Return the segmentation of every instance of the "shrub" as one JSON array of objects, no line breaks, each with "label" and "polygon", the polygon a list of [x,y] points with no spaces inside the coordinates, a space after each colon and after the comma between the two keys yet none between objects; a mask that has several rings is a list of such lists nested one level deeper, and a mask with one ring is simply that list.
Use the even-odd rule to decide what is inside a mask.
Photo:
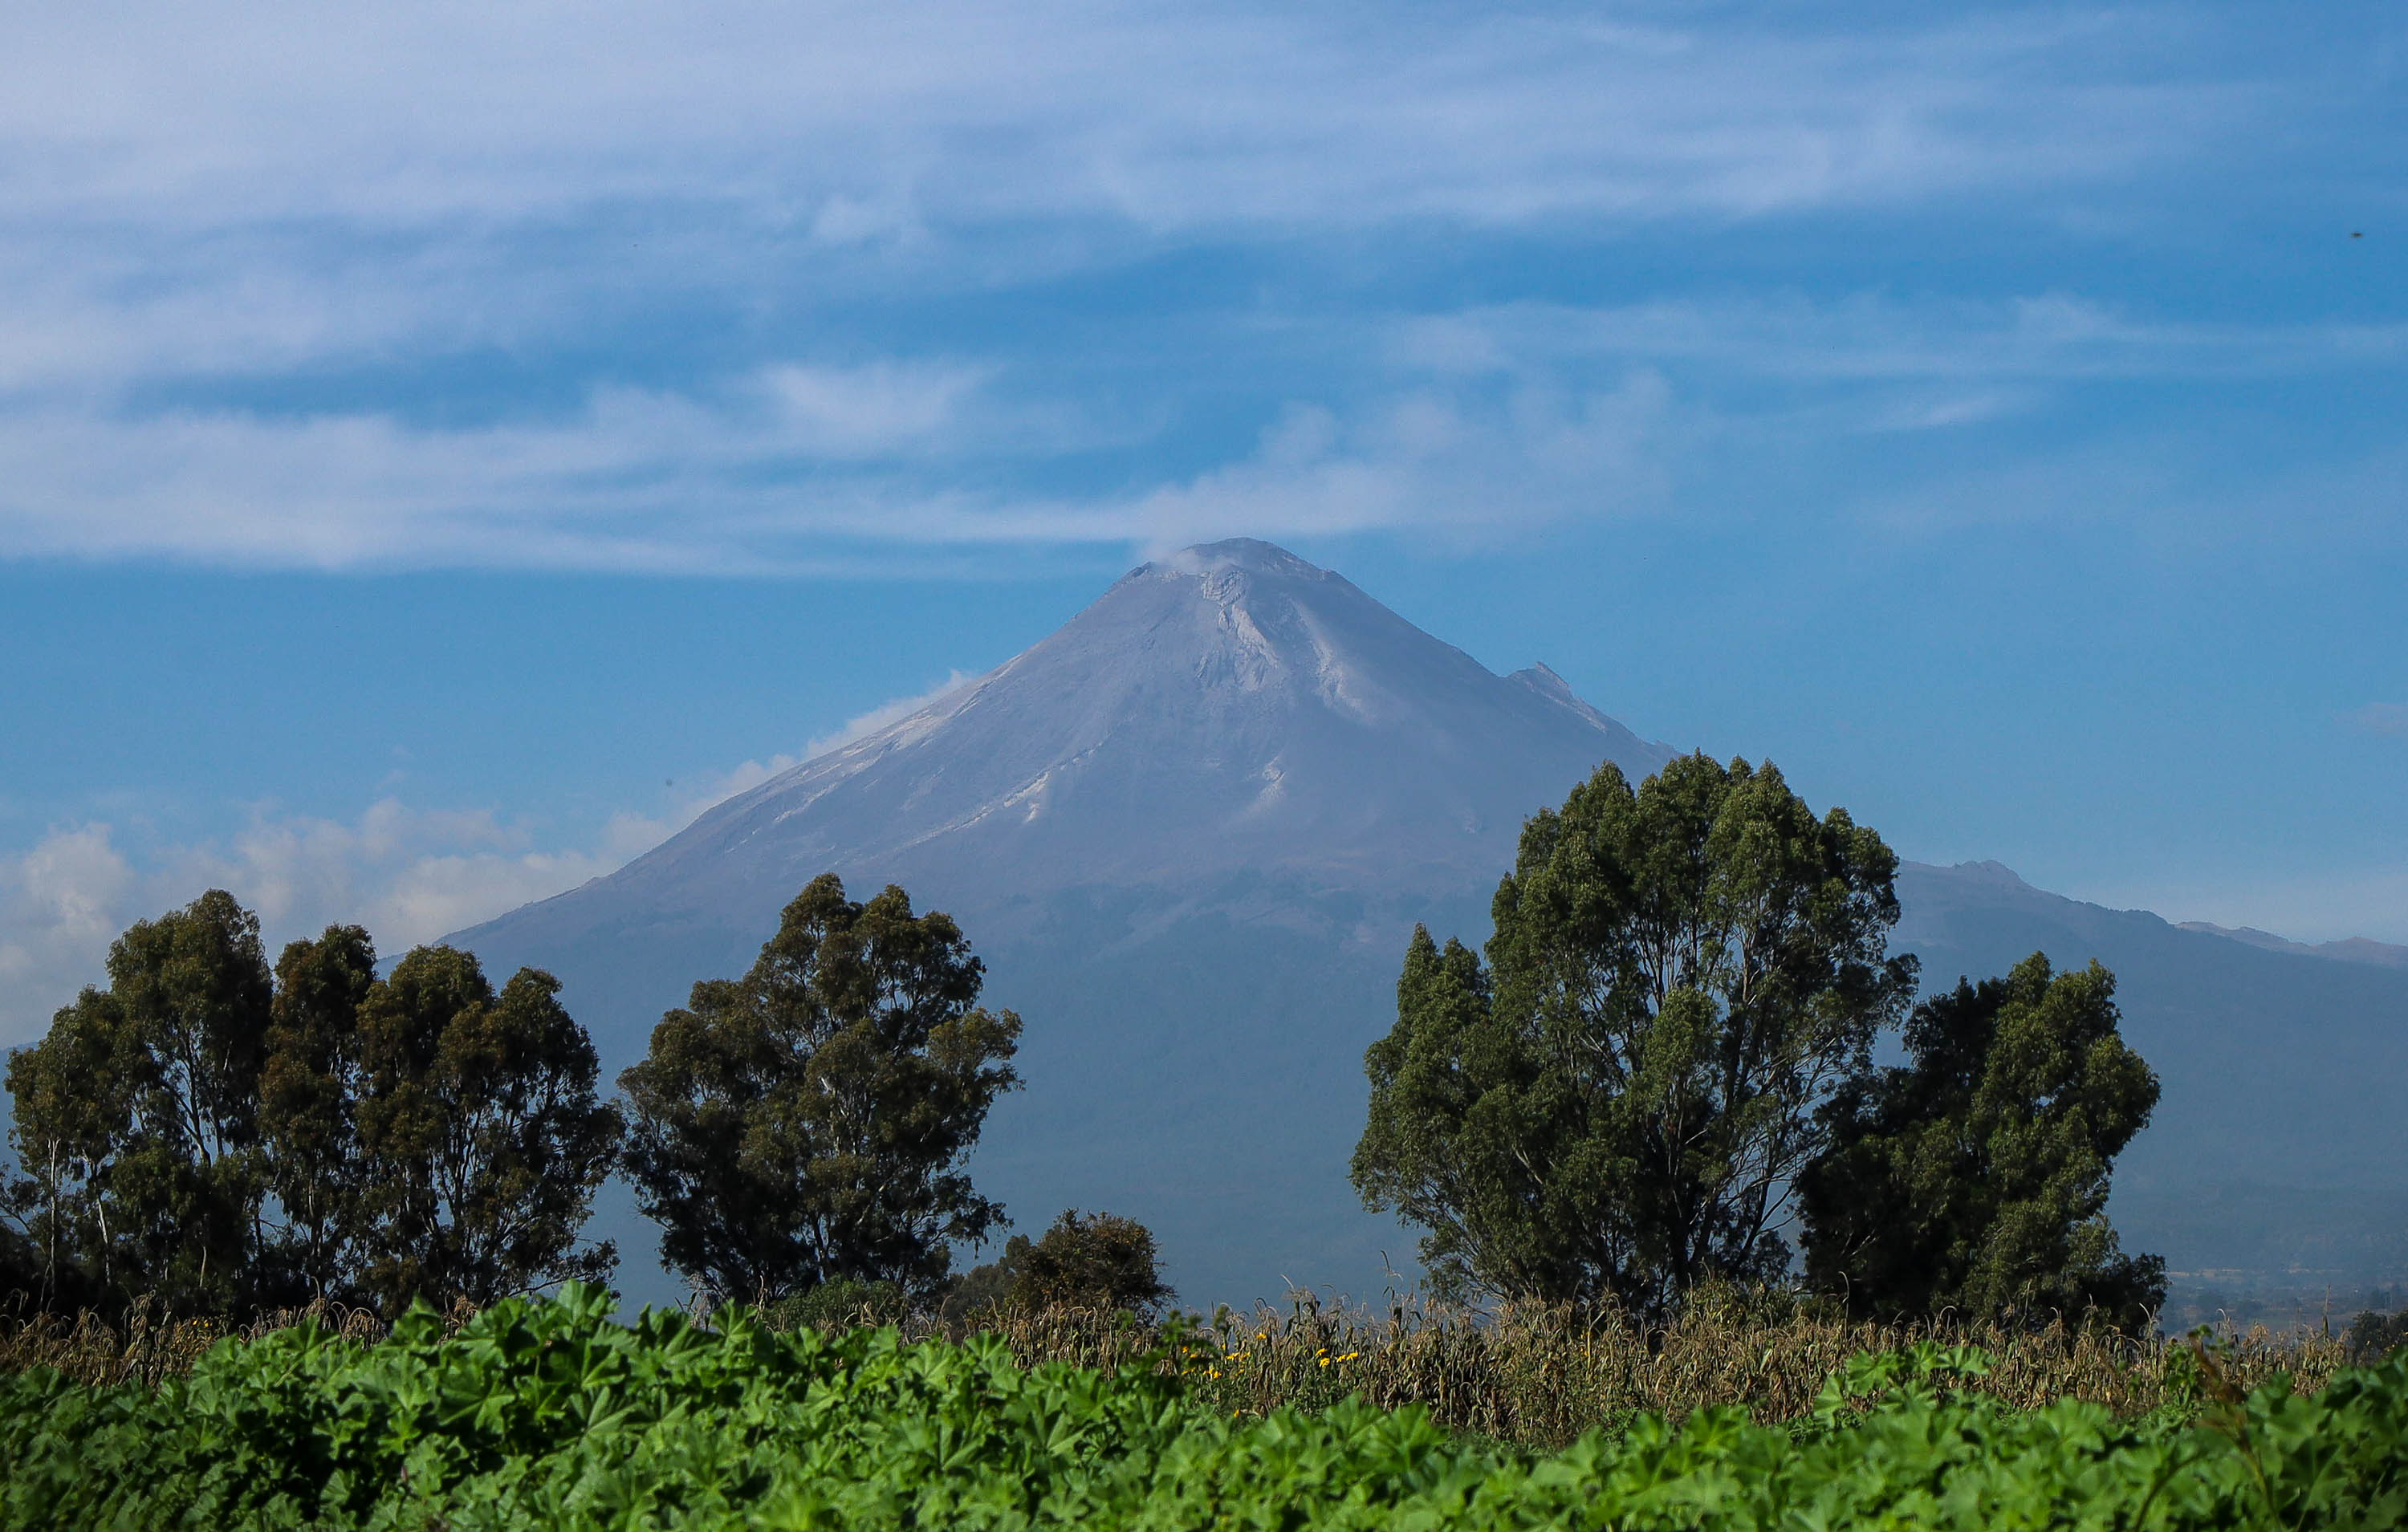
[{"label": "shrub", "polygon": [[1127,1311],[1148,1317],[1175,1295],[1161,1280],[1154,1237],[1142,1223],[1107,1212],[1088,1214],[1067,1209],[1037,1241],[1014,1235],[998,1261],[973,1268],[956,1281],[939,1311],[946,1321],[956,1325],[987,1322],[1005,1311],[1030,1312],[1056,1309]]},{"label": "shrub", "polygon": [[2358,1314],[2344,1336],[2344,1355],[2351,1364],[2360,1365],[2377,1363],[2408,1346],[2408,1309],[2387,1316],[2372,1310],[2363,1311]]},{"label": "shrub", "polygon": [[786,1332],[804,1326],[840,1329],[897,1324],[905,1318],[908,1306],[904,1290],[897,1282],[842,1279],[825,1282],[770,1305],[764,1315],[773,1328]]}]

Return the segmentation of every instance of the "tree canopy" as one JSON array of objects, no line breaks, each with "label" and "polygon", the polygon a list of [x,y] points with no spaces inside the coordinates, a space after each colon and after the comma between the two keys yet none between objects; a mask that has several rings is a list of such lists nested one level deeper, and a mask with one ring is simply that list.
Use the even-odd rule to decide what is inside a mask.
[{"label": "tree canopy", "polygon": [[816,878],[783,911],[780,927],[743,979],[696,982],[686,1007],[667,1012],[653,1031],[647,1058],[620,1076],[634,1115],[627,1162],[644,1211],[663,1224],[663,1257],[699,1286],[726,1298],[780,1299],[830,1281],[891,1281],[925,1293],[947,1275],[950,1241],[980,1239],[1003,1219],[1002,1207],[977,1193],[962,1166],[996,1097],[1014,1086],[1019,1017],[978,1007],[984,969],[953,919],[939,911],[916,916],[905,891],[891,885],[865,904],[849,901],[838,877]]},{"label": "tree canopy", "polygon": [[88,988],[57,1014],[42,1041],[9,1055],[17,1170],[0,1196],[18,1228],[0,1243],[0,1263],[23,1268],[35,1301],[47,1309],[116,1308],[151,1297],[177,1313],[239,1316],[314,1299],[379,1297],[392,1312],[415,1296],[484,1303],[569,1278],[606,1275],[609,1248],[581,1249],[577,1231],[617,1152],[618,1115],[595,1100],[595,1058],[582,1030],[558,1005],[552,977],[524,968],[496,996],[471,955],[438,947],[414,950],[382,981],[366,931],[332,925],[316,940],[289,943],[271,974],[255,916],[222,891],[210,891],[184,909],[131,926],[110,949],[108,989]]},{"label": "tree canopy", "polygon": [[1941,1311],[2005,1318],[2100,1313],[2127,1327],[2145,1323],[2165,1301],[2164,1264],[2158,1257],[2124,1255],[2106,1212],[2112,1162],[2146,1123],[2160,1091],[2149,1066],[2120,1038],[2113,976],[2100,964],[2057,975],[2037,952],[2003,978],[1965,983],[1917,1007],[1905,1029],[1910,1062],[1850,1083],[1823,1110],[1831,1149],[1800,1181],[1809,1284],[1844,1296],[1856,1313],[1885,1318]]},{"label": "tree canopy", "polygon": [[8,1189],[8,1203],[29,1228],[45,1296],[116,1305],[137,1296],[155,1296],[178,1312],[222,1311],[257,1302],[267,1237],[259,1215],[264,1169],[257,1141],[257,1086],[265,1051],[272,984],[256,918],[222,891],[209,891],[185,908],[131,926],[113,943],[107,963],[108,989],[88,988],[58,1013],[41,1043],[11,1052],[8,1073],[20,1174]]},{"label": "tree canopy", "polygon": [[1440,1286],[1555,1300],[1612,1302],[1638,1313],[1661,1316],[1702,1281],[1772,1281],[1787,1268],[1786,1190],[1828,1138],[1817,1108],[1844,1081],[1868,1068],[1875,1032],[1902,1015],[1914,991],[1914,959],[1887,955],[1896,857],[1876,835],[1836,808],[1818,819],[1772,766],[1692,755],[1675,760],[1634,790],[1612,763],[1524,826],[1514,869],[1498,885],[1486,962],[1452,938],[1441,948],[1418,928],[1405,954],[1396,1026],[1366,1053],[1372,1095],[1352,1177],[1366,1202],[1428,1229],[1421,1253]]},{"label": "tree canopy", "polygon": [[597,1059],[587,1035],[557,1001],[558,981],[541,970],[522,967],[496,995],[473,955],[445,946],[414,949],[364,998],[359,1009],[361,1095],[356,1111],[368,1224],[366,1281],[393,1305],[417,1294],[484,1304],[568,1280],[600,1281],[616,1261],[609,1241],[586,1246],[580,1234],[595,1193],[615,1165],[624,1124],[618,1108],[596,1100]]},{"label": "tree canopy", "polygon": [[266,1059],[262,1070],[258,1121],[267,1162],[267,1190],[284,1213],[284,1257],[296,1296],[311,1300],[359,1298],[366,1192],[371,1181],[358,1142],[357,1110],[362,1088],[358,1014],[376,987],[377,956],[369,934],[361,927],[329,925],[318,939],[290,942],[278,961]]}]

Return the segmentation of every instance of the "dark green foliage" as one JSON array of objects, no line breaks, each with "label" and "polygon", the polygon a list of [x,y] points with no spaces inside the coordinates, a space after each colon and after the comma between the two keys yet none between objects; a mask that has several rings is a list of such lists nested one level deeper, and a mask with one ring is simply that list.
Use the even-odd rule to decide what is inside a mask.
[{"label": "dark green foliage", "polygon": [[622,1128],[618,1109],[595,1101],[596,1057],[588,1037],[555,999],[559,981],[538,970],[522,968],[496,995],[473,956],[447,947],[422,947],[406,955],[360,1004],[358,1043],[362,1095],[355,1109],[366,1223],[367,1284],[394,1311],[415,1296],[482,1305],[569,1279],[599,1280],[616,1258],[609,1243],[581,1249],[579,1233],[595,1192],[615,1163]]},{"label": "dark green foliage", "polygon": [[1262,1528],[1658,1529],[2119,1527],[2139,1529],[2385,1528],[2408,1525],[2408,1359],[2341,1376],[2312,1398],[2272,1388],[2241,1397],[2202,1367],[2200,1419],[2122,1420],[2080,1402],[2022,1413],[1952,1386],[1985,1364],[1979,1353],[1936,1348],[1855,1359],[1830,1380],[1804,1430],[1756,1426],[1735,1407],[1701,1410],[1677,1427],[1651,1415],[1540,1457],[1447,1438],[1418,1408],[1385,1413],[1350,1399],[1320,1413],[1231,1418],[1198,1408],[1154,1367],[1100,1374],[1058,1364],[1021,1369],[997,1337],[906,1346],[892,1330],[779,1334],[735,1311],[711,1334],[668,1313],[612,1326],[607,1296],[574,1288],[558,1302],[508,1302],[448,1339],[432,1312],[409,1316],[388,1342],[362,1347],[308,1326],[216,1349],[186,1379],[93,1389],[39,1371],[0,1381],[0,1530],[66,1527],[552,1529]]},{"label": "dark green foliage", "polygon": [[981,1239],[1003,1218],[1001,1207],[978,1195],[961,1167],[996,1096],[1018,1083],[1011,1067],[1020,1019],[976,1007],[984,970],[950,916],[914,915],[907,894],[892,885],[866,904],[851,903],[833,875],[817,878],[785,909],[780,928],[743,980],[697,982],[686,1009],[669,1011],[654,1030],[647,1058],[620,1076],[635,1117],[627,1160],[644,1211],[663,1224],[663,1257],[703,1289],[726,1298],[771,1300],[839,1279],[896,1282],[918,1295],[942,1281],[949,1266],[948,1241]]},{"label": "dark green foliage", "polygon": [[994,1321],[1009,1310],[1033,1241],[1025,1235],[1009,1237],[999,1259],[976,1266],[953,1278],[948,1284],[939,1307],[939,1317],[948,1324],[972,1326]]},{"label": "dark green foliage", "polygon": [[897,1282],[866,1282],[851,1279],[838,1279],[776,1301],[762,1311],[767,1323],[781,1330],[805,1325],[843,1328],[901,1324],[909,1315],[909,1296]]},{"label": "dark green foliage", "polygon": [[21,1172],[7,1189],[7,1202],[36,1250],[42,1303],[87,1301],[113,1310],[140,1296],[151,1296],[178,1313],[219,1313],[251,1306],[265,1265],[266,1235],[261,1217],[265,1170],[254,1117],[273,990],[256,918],[222,891],[210,891],[183,909],[132,926],[111,946],[107,991],[89,989],[58,1013],[41,1044],[11,1052],[7,1082],[16,1103],[12,1138]]},{"label": "dark green foliage", "polygon": [[1498,889],[1488,966],[1453,939],[1441,950],[1418,929],[1404,959],[1396,1028],[1366,1054],[1372,1099],[1352,1175],[1366,1202],[1429,1229],[1422,1256],[1440,1285],[1544,1299],[1611,1303],[1658,1318],[1700,1281],[1761,1282],[1785,1270],[1784,1190],[1825,1142],[1815,1110],[1837,1085],[1867,1067],[1875,1031],[1900,1016],[1913,994],[1914,959],[1886,957],[1896,857],[1839,809],[1817,820],[1771,766],[1677,759],[1634,792],[1612,764],[1525,826],[1514,870]]},{"label": "dark green foliage", "polygon": [[362,1089],[359,1013],[376,985],[376,954],[367,932],[358,926],[328,926],[317,940],[290,942],[280,958],[266,1058],[261,1074],[258,1122],[268,1166],[268,1188],[284,1221],[279,1266],[294,1301],[353,1300],[361,1296],[361,1245],[367,1236],[366,1194],[370,1181],[360,1149],[356,1113]]},{"label": "dark green foliage", "polygon": [[415,950],[381,982],[366,932],[344,926],[287,947],[271,977],[254,916],[219,890],[181,910],[131,926],[110,950],[108,990],[88,990],[57,1014],[44,1041],[9,1057],[19,1173],[6,1189],[6,1207],[21,1228],[0,1256],[29,1267],[28,1296],[49,1311],[115,1310],[147,1296],[175,1313],[244,1318],[276,1305],[380,1296],[394,1313],[415,1294],[482,1303],[569,1278],[605,1275],[609,1249],[578,1252],[576,1231],[616,1154],[619,1117],[594,1098],[595,1062],[589,1040],[555,1001],[556,981],[523,969],[496,997],[471,956],[442,948]]},{"label": "dark green foliage", "polygon": [[2096,1313],[2128,1328],[2146,1324],[2165,1300],[2163,1261],[2122,1254],[2105,1211],[2112,1161],[2146,1122],[2159,1094],[2156,1076],[2118,1035],[2113,977],[2100,965],[2055,976],[2045,956],[2035,952],[2004,979],[1966,983],[1916,1008],[1906,1029],[1910,1063],[1853,1082],[1824,1111],[1832,1149],[1800,1181],[1808,1283],[1844,1297],[1856,1313],[1883,1319],[1953,1310],[1969,1317],[2045,1320]]},{"label": "dark green foliage", "polygon": [[1088,1214],[1066,1209],[1039,1240],[1011,1236],[1000,1259],[967,1272],[949,1291],[941,1310],[948,1319],[969,1322],[1002,1310],[1034,1310],[1051,1308],[1125,1310],[1147,1317],[1175,1295],[1161,1280],[1154,1237],[1142,1223],[1108,1212]]},{"label": "dark green foliage", "polygon": [[1029,1308],[1066,1307],[1126,1310],[1145,1315],[1174,1295],[1160,1279],[1154,1237],[1141,1223],[1108,1212],[1089,1214],[1067,1209],[1026,1253],[1013,1300]]}]

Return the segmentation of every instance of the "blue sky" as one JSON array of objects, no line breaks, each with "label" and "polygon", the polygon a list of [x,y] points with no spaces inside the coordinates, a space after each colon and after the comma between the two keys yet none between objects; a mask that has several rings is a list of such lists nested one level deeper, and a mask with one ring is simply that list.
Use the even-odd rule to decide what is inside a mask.
[{"label": "blue sky", "polygon": [[1816,803],[1843,802],[1914,858],[1995,857],[2060,892],[2311,938],[2408,933],[2408,15],[2396,7],[527,6],[349,14],[311,6],[16,7],[0,30],[0,1042],[32,1034],[126,923],[223,881],[287,935],[358,918],[399,947],[606,871],[710,801],[898,701],[1008,658],[1152,551],[1244,532],[1321,561],[1498,670],[1542,659],[1646,736],[1778,760]]}]

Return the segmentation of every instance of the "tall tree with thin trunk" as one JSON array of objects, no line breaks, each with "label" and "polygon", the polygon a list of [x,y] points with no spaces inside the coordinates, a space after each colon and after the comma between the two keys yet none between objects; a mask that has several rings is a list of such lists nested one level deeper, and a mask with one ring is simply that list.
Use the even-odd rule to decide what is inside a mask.
[{"label": "tall tree with thin trunk", "polygon": [[359,926],[329,925],[317,939],[288,943],[277,964],[277,988],[260,1085],[259,1129],[267,1162],[268,1188],[282,1217],[282,1238],[277,1253],[280,1275],[296,1299],[320,1301],[358,1296],[362,1281],[360,1253],[367,1182],[358,1138],[356,1110],[361,1082],[360,1011],[376,984],[376,954],[368,933]]},{"label": "tall tree with thin trunk", "polygon": [[186,1314],[240,1311],[255,1305],[267,1234],[263,1221],[264,1163],[258,1145],[256,1102],[273,987],[256,918],[224,892],[212,890],[182,909],[134,924],[110,947],[108,991],[88,990],[57,1016],[42,1044],[12,1054],[8,1084],[17,1101],[16,1142],[22,1173],[10,1203],[31,1211],[45,1269],[62,1282],[71,1267],[116,1302],[150,1296]]}]

